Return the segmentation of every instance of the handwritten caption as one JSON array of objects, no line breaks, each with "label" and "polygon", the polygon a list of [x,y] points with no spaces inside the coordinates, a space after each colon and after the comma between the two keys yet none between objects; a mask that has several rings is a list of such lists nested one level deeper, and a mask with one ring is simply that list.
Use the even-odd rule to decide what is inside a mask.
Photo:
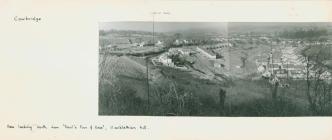
[{"label": "handwritten caption", "polygon": [[166,15],[170,15],[171,13],[167,11],[156,11],[152,12],[153,15],[157,15],[161,14]]},{"label": "handwritten caption", "polygon": [[20,16],[22,17],[18,16],[16,16],[13,18],[15,22],[36,22],[36,23],[41,21],[43,19],[41,17],[29,16]]},{"label": "handwritten caption", "polygon": [[136,125],[138,126],[132,125],[103,125],[105,124],[99,125],[92,125],[74,124],[70,124],[52,125],[36,124],[32,125],[28,124],[7,124],[6,127],[8,129],[23,129],[31,131],[38,130],[80,130],[91,130],[89,131],[98,130],[110,131],[115,130],[146,130],[149,128],[145,125]]}]

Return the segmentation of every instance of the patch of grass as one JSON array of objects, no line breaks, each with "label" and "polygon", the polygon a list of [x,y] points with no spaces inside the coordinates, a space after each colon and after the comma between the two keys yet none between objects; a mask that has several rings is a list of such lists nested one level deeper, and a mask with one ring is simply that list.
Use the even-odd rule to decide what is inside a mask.
[{"label": "patch of grass", "polygon": [[281,99],[277,100],[277,102],[274,102],[270,99],[262,98],[260,99],[256,99],[243,103],[234,105],[230,104],[229,103],[226,107],[226,116],[251,116],[255,117],[260,116],[303,116],[308,115],[305,110],[303,110],[298,106],[289,100]]}]

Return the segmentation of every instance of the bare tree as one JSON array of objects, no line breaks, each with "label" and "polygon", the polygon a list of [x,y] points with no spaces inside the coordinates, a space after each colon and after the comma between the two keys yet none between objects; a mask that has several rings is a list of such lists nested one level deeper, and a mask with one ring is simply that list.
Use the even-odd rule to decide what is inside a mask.
[{"label": "bare tree", "polygon": [[281,36],[287,38],[294,39],[301,42],[301,44],[295,44],[300,46],[304,45],[304,49],[302,50],[301,54],[305,59],[304,64],[305,62],[305,76],[306,86],[305,95],[308,102],[309,108],[313,115],[324,115],[325,111],[331,104],[331,83],[328,82],[328,80],[331,76],[326,77],[326,73],[329,73],[330,69],[323,63],[327,60],[332,60],[332,54],[331,56],[332,51],[330,46],[326,43],[327,39],[325,38],[329,35],[327,29],[314,27],[307,29],[297,29],[293,31],[285,31],[281,33]]},{"label": "bare tree", "polygon": [[329,60],[332,59],[331,56],[331,52],[326,50],[331,46],[326,46],[319,44],[321,45],[308,46],[303,52],[303,54],[306,58],[306,81],[307,85],[306,90],[306,96],[309,103],[309,108],[313,114],[314,115],[323,115],[326,109],[330,106],[332,102],[331,97],[332,93],[331,92],[331,82],[330,84],[329,80],[331,77],[329,70],[329,68],[323,63],[325,60]]}]

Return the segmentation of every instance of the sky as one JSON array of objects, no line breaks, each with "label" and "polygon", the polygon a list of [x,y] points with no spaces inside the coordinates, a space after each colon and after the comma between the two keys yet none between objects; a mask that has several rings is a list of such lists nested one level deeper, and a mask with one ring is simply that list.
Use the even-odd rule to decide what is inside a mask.
[{"label": "sky", "polygon": [[[331,23],[326,23],[294,22],[290,23],[284,22],[232,22],[228,23],[224,22],[155,22],[154,25],[155,32],[172,32],[187,31],[212,32],[210,31],[222,33],[227,32],[248,32],[252,31],[263,32],[268,32],[281,31],[285,29],[292,29],[300,27],[308,27],[312,26],[323,27],[327,28],[332,31],[332,27]],[[99,29],[104,30],[116,29],[117,30],[128,30],[145,31],[152,32],[153,28],[153,22],[100,22],[99,25]]]},{"label": "sky", "polygon": [[[227,26],[225,25],[228,23],[218,22],[155,22],[154,24],[155,32],[172,32],[181,30],[185,31],[186,30],[206,30],[221,31],[221,32],[225,31]],[[106,30],[114,29],[119,30],[131,30],[144,31],[148,31],[152,32],[153,28],[153,23],[151,22],[101,22],[103,23],[99,23],[99,29]]]}]

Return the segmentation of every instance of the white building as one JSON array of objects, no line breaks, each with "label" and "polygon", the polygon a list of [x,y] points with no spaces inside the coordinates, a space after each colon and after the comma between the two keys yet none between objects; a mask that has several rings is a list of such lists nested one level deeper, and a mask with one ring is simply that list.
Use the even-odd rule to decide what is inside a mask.
[{"label": "white building", "polygon": [[145,44],[145,42],[141,42],[140,44],[139,42],[139,47],[143,47]]},{"label": "white building", "polygon": [[182,41],[178,40],[175,40],[174,45],[182,45]]},{"label": "white building", "polygon": [[172,59],[168,58],[167,55],[163,54],[164,55],[160,55],[158,61],[164,65],[167,66],[174,66],[174,62],[173,64]]},{"label": "white building", "polygon": [[156,44],[156,46],[160,46],[163,45],[163,42],[159,40],[158,40]]}]

